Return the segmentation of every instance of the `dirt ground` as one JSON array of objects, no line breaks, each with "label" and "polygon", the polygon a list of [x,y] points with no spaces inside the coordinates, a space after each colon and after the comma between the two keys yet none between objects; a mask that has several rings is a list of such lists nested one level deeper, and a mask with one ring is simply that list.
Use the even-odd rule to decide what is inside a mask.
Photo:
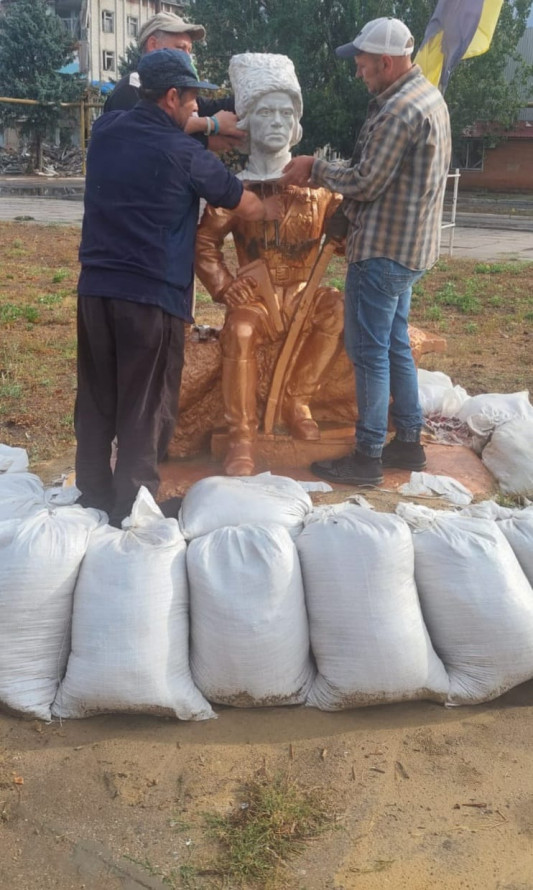
[{"label": "dirt ground", "polygon": [[[217,850],[205,829],[205,812],[224,814],[242,804],[241,788],[256,775],[290,774],[303,788],[317,790],[327,800],[335,825],[309,842],[300,856],[280,866],[274,884],[281,890],[533,890],[533,680],[484,706],[451,709],[429,702],[381,706],[330,714],[300,707],[247,710],[216,708],[218,720],[188,724],[169,719],[110,715],[48,724],[0,714],[0,890],[235,890],[239,886],[217,868]],[[33,447],[31,469],[48,482],[71,468],[73,456],[71,425],[74,380],[73,321],[77,231],[2,226],[0,286],[8,321],[0,327],[1,429],[3,442]],[[442,301],[433,305],[435,328],[449,339],[448,353],[430,366],[447,372],[470,392],[522,390],[531,382],[531,294],[524,271],[507,276],[502,284],[516,305],[518,283],[523,282],[520,317],[491,290],[491,311],[475,311],[475,318]],[[485,290],[499,272],[489,275],[469,265],[438,270],[427,285],[424,301],[447,286],[454,299],[462,279],[482,278]],[[376,509],[394,509],[394,497],[375,494]],[[414,309],[417,324],[429,326],[422,300]],[[20,358],[26,348],[33,363],[24,379]],[[32,312],[16,314],[24,299]]]},{"label": "dirt ground", "polygon": [[215,853],[203,830],[202,813],[239,806],[239,786],[262,769],[271,774],[287,771],[304,786],[325,792],[336,815],[337,827],[308,843],[304,854],[279,871],[277,886],[289,890],[503,890],[530,890],[533,886],[533,755],[531,733],[533,683],[524,684],[489,705],[454,710],[428,703],[392,705],[330,714],[303,708],[256,710],[218,709],[218,720],[189,724],[146,717],[105,716],[48,725],[0,717],[0,791],[2,848],[0,887],[14,890],[116,890],[235,887],[212,871]]}]

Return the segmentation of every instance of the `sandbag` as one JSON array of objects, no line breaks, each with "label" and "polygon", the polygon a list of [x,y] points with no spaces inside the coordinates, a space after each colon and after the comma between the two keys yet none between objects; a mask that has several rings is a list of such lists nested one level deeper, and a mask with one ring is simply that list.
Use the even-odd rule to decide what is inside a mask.
[{"label": "sandbag", "polygon": [[122,712],[172,715],[184,720],[201,720],[214,716],[212,710],[191,680],[188,657],[188,588],[186,572],[185,543],[175,519],[165,519],[146,488],[141,488],[130,516],[123,523],[122,530],[107,525],[97,530],[91,538],[76,586],[73,611],[72,648],[64,681],[60,685],[53,708],[53,715],[61,717],[85,717],[98,713]]},{"label": "sandbag", "polygon": [[524,573],[533,587],[533,506],[524,508],[506,508],[493,501],[485,501],[474,505],[471,505],[463,510],[463,515],[476,516],[481,518],[492,519],[496,521],[499,529],[505,536],[512,548],[514,553],[518,560]]},{"label": "sandbag", "polygon": [[0,521],[0,703],[16,712],[46,720],[51,718],[51,706],[66,666],[70,645],[70,627],[73,595],[78,574],[91,534],[102,520],[102,513],[75,506],[52,509],[35,509],[27,517]]},{"label": "sandbag", "polygon": [[7,473],[17,473],[26,472],[29,464],[26,450],[22,448],[8,446],[4,444],[0,444],[0,474]]},{"label": "sandbag", "polygon": [[489,443],[485,446],[482,452],[482,460],[487,468],[497,480],[501,491],[505,494],[533,498],[533,412],[530,418],[517,417],[500,425],[493,433]]},{"label": "sandbag", "polygon": [[32,512],[46,508],[45,493],[44,485],[39,477],[33,474],[25,472],[13,472],[0,475],[0,521],[26,517]]},{"label": "sandbag", "polygon": [[419,368],[417,374],[419,399],[423,415],[438,415],[444,417],[456,417],[461,407],[469,397],[467,391],[459,385],[454,386],[450,377],[442,372],[428,370]]},{"label": "sandbag", "polygon": [[509,543],[494,521],[445,511],[433,511],[426,507],[410,504],[399,504],[395,510],[412,526],[415,554],[415,576],[425,620],[435,649],[443,661],[450,677],[449,702],[453,704],[472,704],[494,699],[512,687],[533,677],[533,592]]},{"label": "sandbag", "polygon": [[309,617],[311,644],[318,671],[306,704],[327,710],[415,699],[446,700],[449,684],[444,666],[434,651],[423,620],[414,579],[414,554],[411,534],[407,525],[395,515],[372,512],[346,503],[317,509],[307,518],[305,527],[296,542],[301,562]]},{"label": "sandbag", "polygon": [[207,534],[221,527],[251,524],[262,525],[273,523],[286,527],[296,534],[301,530],[304,518],[312,509],[311,499],[299,483],[289,478],[264,473],[249,477],[208,477],[198,482],[190,488],[183,499],[179,520],[184,537],[188,540]]},{"label": "sandbag", "polygon": [[314,675],[309,648],[309,637],[302,579],[296,548],[288,530],[278,525],[262,526],[242,525],[238,527],[227,526],[189,542],[187,553],[187,565],[191,594],[191,667],[194,681],[210,701],[241,707],[253,707],[304,703]]}]

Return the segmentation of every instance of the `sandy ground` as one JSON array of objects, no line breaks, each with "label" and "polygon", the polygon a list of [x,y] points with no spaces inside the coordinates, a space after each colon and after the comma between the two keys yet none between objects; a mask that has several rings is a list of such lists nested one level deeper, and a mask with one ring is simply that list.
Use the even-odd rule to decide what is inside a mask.
[{"label": "sandy ground", "polygon": [[383,890],[427,890],[530,890],[533,886],[533,747],[531,743],[533,683],[525,684],[488,705],[452,710],[430,703],[393,705],[329,714],[306,708],[259,710],[218,709],[219,719],[193,725],[146,717],[106,716],[49,725],[0,717],[0,803],[2,843],[0,886],[6,890],[138,890],[142,888],[235,886],[210,873],[214,856],[203,830],[202,812],[223,812],[239,803],[239,786],[260,770],[290,772],[302,785],[324,791],[337,818],[337,827],[309,843],[303,855],[280,870],[277,886],[293,890]]}]

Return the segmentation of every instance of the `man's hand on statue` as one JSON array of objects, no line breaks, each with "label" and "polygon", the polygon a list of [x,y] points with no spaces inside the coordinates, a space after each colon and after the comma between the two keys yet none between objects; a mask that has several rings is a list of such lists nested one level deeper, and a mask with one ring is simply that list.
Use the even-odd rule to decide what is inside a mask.
[{"label": "man's hand on statue", "polygon": [[216,113],[211,120],[217,120],[218,126],[218,131],[213,133],[214,137],[218,135],[223,136],[230,137],[234,140],[236,145],[247,139],[247,133],[241,129],[237,128],[238,119],[237,115],[230,111],[222,110]]},{"label": "man's hand on statue", "polygon": [[283,175],[279,181],[279,185],[294,185],[302,187],[309,187],[309,181],[311,174],[313,163],[315,159],[311,156],[299,156],[292,159],[283,169]]},{"label": "man's hand on statue", "polygon": [[235,279],[228,285],[223,294],[222,301],[228,307],[233,308],[244,305],[250,302],[255,302],[257,298],[255,293],[257,285],[254,279],[250,277],[242,276],[244,277]]}]

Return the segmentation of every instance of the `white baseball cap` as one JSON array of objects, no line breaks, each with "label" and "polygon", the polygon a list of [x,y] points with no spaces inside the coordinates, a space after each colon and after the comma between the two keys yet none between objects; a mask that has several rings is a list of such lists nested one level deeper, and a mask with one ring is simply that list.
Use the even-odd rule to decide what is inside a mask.
[{"label": "white baseball cap", "polygon": [[407,56],[412,54],[414,47],[414,38],[407,26],[399,20],[394,18],[381,17],[370,21],[366,24],[352,42],[336,48],[335,52],[338,57],[349,58],[363,52],[379,55],[402,56]]}]

